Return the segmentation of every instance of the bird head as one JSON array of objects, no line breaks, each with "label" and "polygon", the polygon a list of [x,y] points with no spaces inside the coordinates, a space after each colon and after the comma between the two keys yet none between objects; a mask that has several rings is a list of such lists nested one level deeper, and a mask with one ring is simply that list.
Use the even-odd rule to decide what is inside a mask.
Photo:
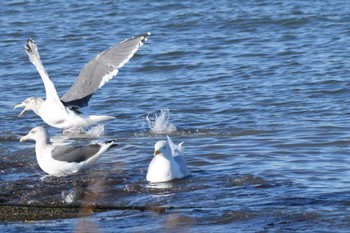
[{"label": "bird head", "polygon": [[155,144],[154,149],[155,147],[154,156],[158,156],[156,155],[162,154],[164,156],[171,156],[172,154],[170,146],[168,142],[161,140],[163,141],[159,141]]},{"label": "bird head", "polygon": [[28,134],[20,138],[20,142],[23,142],[27,140],[33,140],[35,141],[40,138],[47,138],[47,131],[43,126],[39,126],[34,128],[28,133]]},{"label": "bird head", "polygon": [[19,113],[18,117],[22,117],[25,111],[30,110],[34,111],[36,114],[38,110],[43,101],[43,99],[34,97],[30,97],[26,99],[22,102],[22,103],[15,106],[14,105],[14,109],[22,107],[24,108],[20,114]]}]

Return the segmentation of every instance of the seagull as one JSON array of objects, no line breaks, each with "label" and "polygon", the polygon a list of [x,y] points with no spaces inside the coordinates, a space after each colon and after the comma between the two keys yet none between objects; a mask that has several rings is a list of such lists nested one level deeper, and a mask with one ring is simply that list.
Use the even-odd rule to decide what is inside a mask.
[{"label": "seagull", "polygon": [[177,145],[173,143],[169,136],[167,136],[167,141],[163,140],[157,142],[154,147],[155,149],[154,153],[154,157],[149,165],[146,177],[147,181],[152,182],[165,182],[170,181],[174,179],[180,179],[186,177],[188,172],[186,162],[184,158],[184,149],[183,142]]},{"label": "seagull", "polygon": [[112,145],[116,145],[114,140],[105,142],[99,142],[91,143],[87,145],[83,146],[75,147],[71,145],[57,145],[50,143],[50,139],[47,130],[43,126],[39,126],[34,128],[26,135],[19,139],[21,143],[27,140],[33,140],[36,142],[35,149],[37,161],[41,169],[46,173],[53,176],[64,176],[73,174],[86,169],[92,166],[103,153],[109,149]]},{"label": "seagull", "polygon": [[99,54],[85,65],[69,90],[60,98],[51,79],[45,69],[41,61],[37,46],[32,39],[28,39],[25,45],[25,50],[31,62],[36,68],[44,84],[46,95],[46,99],[34,97],[30,97],[14,107],[15,109],[23,106],[24,110],[19,115],[19,117],[23,116],[24,112],[31,109],[36,114],[46,123],[51,126],[68,131],[75,129],[84,128],[101,121],[113,119],[116,117],[110,116],[84,115],[79,109],[88,105],[89,100],[95,92],[116,75],[121,67],[128,62],[137,51],[147,40],[151,33],[147,33],[127,39]]}]

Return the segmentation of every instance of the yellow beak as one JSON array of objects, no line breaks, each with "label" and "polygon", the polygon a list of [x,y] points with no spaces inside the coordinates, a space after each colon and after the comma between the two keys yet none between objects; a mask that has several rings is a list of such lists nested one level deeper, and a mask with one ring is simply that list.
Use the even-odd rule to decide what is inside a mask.
[{"label": "yellow beak", "polygon": [[155,150],[154,152],[154,156],[158,155],[160,153],[159,150]]},{"label": "yellow beak", "polygon": [[22,104],[17,104],[19,105],[15,105],[14,108],[15,109],[22,107],[24,107],[24,105]]},{"label": "yellow beak", "polygon": [[15,109],[22,107],[24,107],[24,108],[20,113],[18,116],[18,117],[22,117],[25,111],[26,112],[28,110],[26,106],[22,103],[22,104],[15,105],[14,108]]},{"label": "yellow beak", "polygon": [[27,140],[28,139],[28,135],[24,136],[20,138],[20,142],[23,142]]}]

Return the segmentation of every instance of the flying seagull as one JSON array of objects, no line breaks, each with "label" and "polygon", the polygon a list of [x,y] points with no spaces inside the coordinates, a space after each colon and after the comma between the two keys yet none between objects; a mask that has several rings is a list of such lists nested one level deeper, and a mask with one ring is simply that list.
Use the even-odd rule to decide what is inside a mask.
[{"label": "flying seagull", "polygon": [[37,46],[32,39],[28,39],[25,45],[25,49],[30,61],[36,68],[41,77],[44,84],[46,95],[46,99],[34,97],[30,97],[14,107],[15,108],[23,107],[24,109],[19,115],[19,117],[23,115],[26,110],[33,110],[46,123],[51,126],[65,130],[87,127],[98,122],[112,119],[115,117],[109,116],[85,115],[79,111],[79,108],[87,106],[90,99],[94,93],[117,74],[120,68],[130,60],[130,59],[146,41],[150,33],[147,33],[127,39],[99,54],[84,66],[76,80],[67,92],[60,98],[53,83],[45,69],[41,61]]},{"label": "flying seagull", "polygon": [[154,147],[155,149],[154,153],[154,157],[149,165],[146,177],[147,181],[154,182],[165,182],[170,181],[174,179],[180,179],[186,177],[188,172],[186,162],[184,158],[184,149],[183,142],[177,145],[173,143],[168,135],[167,141],[163,140],[156,143]]},{"label": "flying seagull", "polygon": [[45,172],[50,175],[57,176],[63,176],[73,174],[80,171],[84,170],[92,166],[102,154],[110,148],[114,144],[114,140],[106,142],[101,142],[91,143],[85,146],[75,147],[72,145],[57,145],[50,143],[50,139],[47,131],[43,126],[39,126],[32,129],[27,135],[22,137],[19,142],[22,142],[28,140],[32,140],[36,141],[35,149],[37,161],[41,169]]}]

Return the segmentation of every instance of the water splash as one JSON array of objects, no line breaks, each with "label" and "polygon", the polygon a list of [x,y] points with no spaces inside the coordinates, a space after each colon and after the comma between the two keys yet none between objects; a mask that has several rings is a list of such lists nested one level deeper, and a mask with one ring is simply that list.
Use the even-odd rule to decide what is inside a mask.
[{"label": "water splash", "polygon": [[100,137],[104,135],[105,133],[105,129],[104,125],[100,124],[100,125],[95,126],[88,130],[88,131],[85,133],[91,137]]},{"label": "water splash", "polygon": [[75,198],[75,193],[72,191],[62,191],[61,194],[62,198],[66,204],[72,204]]},{"label": "water splash", "polygon": [[63,131],[63,135],[68,136],[71,138],[81,138],[79,137],[87,138],[85,137],[91,138],[100,137],[104,136],[105,132],[105,128],[104,125],[100,124],[89,129],[90,130],[85,130],[82,128],[76,128],[70,129]]},{"label": "water splash", "polygon": [[156,113],[151,113],[146,116],[146,120],[151,132],[155,134],[169,134],[173,133],[177,130],[175,125],[170,122],[170,120],[169,109],[162,109],[161,108],[160,113],[158,116]]}]

